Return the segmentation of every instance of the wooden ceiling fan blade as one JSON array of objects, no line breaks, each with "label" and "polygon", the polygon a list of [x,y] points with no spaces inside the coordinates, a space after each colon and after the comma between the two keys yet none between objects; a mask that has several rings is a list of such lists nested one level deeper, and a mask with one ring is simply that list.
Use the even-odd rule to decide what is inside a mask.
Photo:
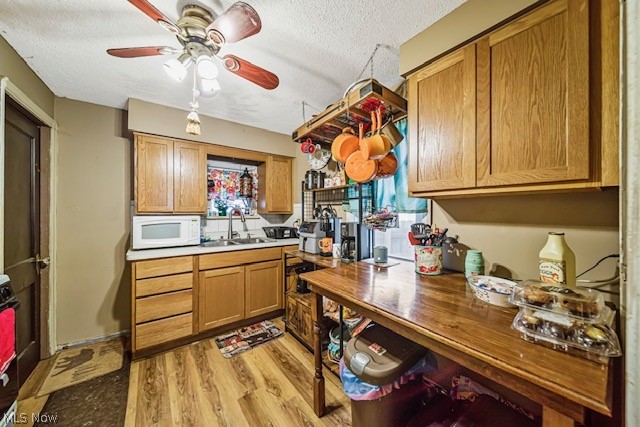
[{"label": "wooden ceiling fan blade", "polygon": [[157,22],[162,26],[175,34],[179,33],[179,28],[168,18],[146,0],[127,0],[132,4],[138,8],[138,9]]},{"label": "wooden ceiling fan blade", "polygon": [[175,49],[170,47],[164,46],[153,46],[149,47],[120,48],[114,49],[108,49],[107,53],[113,56],[123,58],[130,58],[152,56],[172,54],[177,53]]},{"label": "wooden ceiling fan blade", "polygon": [[236,2],[212,22],[207,28],[207,33],[212,41],[219,45],[226,43],[233,43],[241,40],[256,34],[261,30],[261,21],[257,12],[249,5],[243,2]]},{"label": "wooden ceiling fan blade", "polygon": [[231,72],[252,82],[268,90],[275,89],[279,84],[279,78],[274,74],[245,60],[233,55],[224,55],[223,61],[226,69]]}]

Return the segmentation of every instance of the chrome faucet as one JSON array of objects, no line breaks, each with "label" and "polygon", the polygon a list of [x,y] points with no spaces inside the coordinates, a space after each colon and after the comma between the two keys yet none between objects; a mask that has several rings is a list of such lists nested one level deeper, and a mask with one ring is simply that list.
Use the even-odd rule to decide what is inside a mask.
[{"label": "chrome faucet", "polygon": [[232,206],[228,212],[229,218],[228,235],[228,239],[230,240],[232,239],[234,234],[232,222],[235,211],[240,213],[242,223],[246,223],[245,215],[244,214],[243,210],[237,207],[238,206]]}]

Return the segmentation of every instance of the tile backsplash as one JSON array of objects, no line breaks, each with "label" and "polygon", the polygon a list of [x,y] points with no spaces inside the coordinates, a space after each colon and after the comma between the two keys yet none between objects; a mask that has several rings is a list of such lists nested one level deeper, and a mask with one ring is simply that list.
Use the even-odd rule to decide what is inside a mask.
[{"label": "tile backsplash", "polygon": [[[261,216],[260,215],[247,217],[244,224],[240,221],[240,217],[234,217],[233,222],[233,230],[240,233],[241,237],[246,237],[248,232],[253,236],[264,236],[265,234],[262,227],[273,226],[292,226],[296,219],[301,218],[301,212],[302,208],[301,204],[294,204],[292,215],[276,215],[272,214]],[[205,237],[209,240],[214,240],[222,238],[227,238],[228,228],[228,217],[216,218],[202,219],[204,226]]]}]

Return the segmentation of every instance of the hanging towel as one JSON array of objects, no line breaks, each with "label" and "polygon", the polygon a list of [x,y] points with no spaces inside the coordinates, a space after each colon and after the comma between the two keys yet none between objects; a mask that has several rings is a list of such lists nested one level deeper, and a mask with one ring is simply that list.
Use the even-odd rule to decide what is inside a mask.
[{"label": "hanging towel", "polygon": [[0,375],[4,373],[13,359],[16,357],[15,346],[15,310],[12,308],[8,308],[1,312],[0,313]]}]

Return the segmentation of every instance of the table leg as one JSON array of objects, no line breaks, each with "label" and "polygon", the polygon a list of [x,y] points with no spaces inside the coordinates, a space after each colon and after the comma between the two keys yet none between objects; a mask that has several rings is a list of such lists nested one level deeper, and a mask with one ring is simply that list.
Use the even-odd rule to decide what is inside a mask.
[{"label": "table leg", "polygon": [[314,351],[314,355],[315,373],[313,382],[314,400],[314,412],[318,417],[322,417],[325,412],[325,385],[322,370],[322,349],[321,342],[322,338],[321,321],[323,314],[322,295],[312,291],[312,302],[311,307],[314,336],[314,341],[313,345]]},{"label": "table leg", "polygon": [[569,417],[556,411],[555,410],[545,406],[543,406],[543,427],[575,427],[575,421]]}]

